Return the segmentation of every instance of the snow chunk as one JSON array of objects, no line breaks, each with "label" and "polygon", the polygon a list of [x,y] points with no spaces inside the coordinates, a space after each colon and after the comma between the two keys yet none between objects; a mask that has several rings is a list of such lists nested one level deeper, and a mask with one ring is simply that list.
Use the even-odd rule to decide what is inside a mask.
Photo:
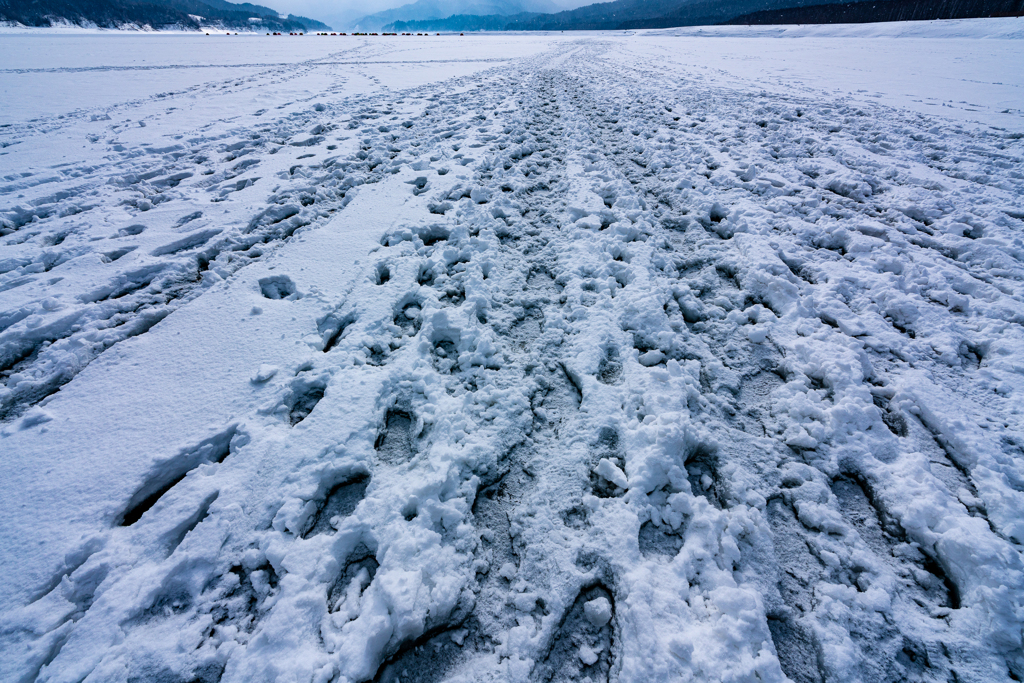
[{"label": "snow chunk", "polygon": [[471,190],[470,197],[473,202],[479,204],[487,203],[491,198],[493,192],[488,188],[477,186]]},{"label": "snow chunk", "polygon": [[582,229],[593,230],[600,230],[602,225],[600,217],[593,215],[587,215],[575,221],[574,226]]},{"label": "snow chunk", "polygon": [[599,463],[596,469],[597,474],[619,487],[625,489],[628,485],[628,481],[624,472],[615,464],[607,458],[602,458]]},{"label": "snow chunk", "polygon": [[270,364],[261,364],[257,372],[250,380],[253,384],[261,384],[267,382],[278,373],[278,367]]},{"label": "snow chunk", "polygon": [[756,325],[747,330],[746,335],[750,342],[759,344],[764,342],[768,334],[769,330],[768,326],[764,325]]},{"label": "snow chunk", "polygon": [[612,614],[611,605],[608,599],[600,597],[588,602],[584,606],[584,611],[585,615],[592,625],[598,628],[605,626],[610,621]]},{"label": "snow chunk", "polygon": [[643,353],[638,357],[638,361],[644,366],[649,367],[662,363],[666,358],[665,354],[661,351],[656,349]]}]

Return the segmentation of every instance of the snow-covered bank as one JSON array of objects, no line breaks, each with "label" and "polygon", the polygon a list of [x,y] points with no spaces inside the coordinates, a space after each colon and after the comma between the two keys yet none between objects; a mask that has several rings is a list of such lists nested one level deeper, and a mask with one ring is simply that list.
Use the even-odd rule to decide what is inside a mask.
[{"label": "snow-covered bank", "polygon": [[[1,127],[0,343],[4,532],[0,538],[0,678],[25,681],[706,680],[1004,680],[1023,675],[1024,568],[1021,564],[1024,217],[1020,114],[1000,128],[892,107],[848,93],[849,72],[800,84],[693,60],[685,37],[459,36],[422,43],[360,39],[343,49],[304,41],[301,56],[266,52],[268,41],[238,40],[220,57],[149,50],[146,72],[175,82],[155,96],[122,84],[60,109],[57,97]],[[86,62],[4,63],[4,88],[29,75],[73,85],[92,67],[131,67],[121,41]],[[803,78],[831,48],[799,40],[754,39],[731,50],[736,62],[765,51]],[[980,51],[954,68],[993,70]],[[874,61],[876,92],[897,99]],[[1018,78],[1007,60],[992,81]]]},{"label": "snow-covered bank", "polygon": [[732,25],[673,28],[641,31],[640,35],[690,37],[725,37],[758,38],[780,37],[793,38],[862,38],[903,39],[914,38],[948,40],[953,39],[991,39],[1014,40],[1024,39],[1024,19],[1009,17],[1007,18],[967,19],[924,21],[818,25],[812,24],[799,25],[755,26]]}]

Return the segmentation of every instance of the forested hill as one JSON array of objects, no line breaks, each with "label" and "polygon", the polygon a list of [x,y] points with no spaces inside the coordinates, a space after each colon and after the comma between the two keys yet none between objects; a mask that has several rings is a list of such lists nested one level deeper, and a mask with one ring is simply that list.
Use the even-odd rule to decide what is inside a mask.
[{"label": "forested hill", "polygon": [[128,0],[0,0],[0,22],[35,27],[76,25],[85,27],[94,26],[104,28],[136,28],[198,30],[204,26],[239,31],[295,31],[328,30],[328,26],[315,20],[293,15],[283,17],[271,8],[248,3],[236,4],[220,0],[147,0],[143,2]]}]

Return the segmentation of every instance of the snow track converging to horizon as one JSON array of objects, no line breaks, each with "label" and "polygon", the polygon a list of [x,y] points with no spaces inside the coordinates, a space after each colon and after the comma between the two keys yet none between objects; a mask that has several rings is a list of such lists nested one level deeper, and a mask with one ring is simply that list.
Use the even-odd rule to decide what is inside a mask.
[{"label": "snow track converging to horizon", "polygon": [[1024,137],[1018,132],[975,126],[819,93],[783,95],[714,83],[639,40],[551,38],[547,51],[398,90],[312,96],[147,148],[111,141],[108,159],[32,175],[5,174],[3,196],[25,195],[1,208],[0,415],[11,478],[1,486],[13,516],[0,558],[16,582],[2,590],[2,677],[22,681],[689,681],[993,681],[1024,677],[1024,523],[1024,439],[1019,398],[1024,387]]}]

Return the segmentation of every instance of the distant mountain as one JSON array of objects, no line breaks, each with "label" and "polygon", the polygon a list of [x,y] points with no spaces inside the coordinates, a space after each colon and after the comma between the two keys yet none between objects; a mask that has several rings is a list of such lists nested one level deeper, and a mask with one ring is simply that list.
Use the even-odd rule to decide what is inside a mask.
[{"label": "distant mountain", "polygon": [[[763,10],[821,4],[822,0],[696,0],[616,0],[609,2],[589,5],[568,11],[539,14],[530,10],[509,16],[503,23],[499,16],[467,16],[468,12],[461,12],[459,16],[450,16],[441,21],[409,21],[417,17],[402,17],[404,24],[392,23],[393,30],[459,30],[612,30],[630,28],[656,28],[674,26],[712,24],[722,23],[734,17]],[[397,13],[403,8],[392,11]]]},{"label": "distant mountain", "polygon": [[439,19],[394,21],[387,30],[406,31],[551,30],[622,30],[722,24],[820,23],[863,22],[1003,16],[1021,16],[1024,0],[871,0],[850,3],[839,0],[672,0],[616,0],[556,13],[526,12],[508,16],[497,15],[477,16],[459,14]]},{"label": "distant mountain", "polygon": [[438,20],[455,15],[483,17],[496,17],[514,15],[525,13],[542,13],[555,11],[558,7],[550,0],[417,0],[416,2],[392,9],[366,16],[353,23],[354,30],[378,31],[397,22]]},{"label": "distant mountain", "polygon": [[538,17],[551,16],[540,13],[521,13],[510,16],[502,15],[455,15],[440,19],[431,19],[415,21],[397,21],[383,26],[381,30],[392,32],[417,32],[421,31],[432,32],[444,31],[449,32],[460,31],[499,31],[510,30],[508,25]]},{"label": "distant mountain", "polygon": [[298,15],[288,14],[286,18],[289,22],[294,22],[306,27],[307,31],[331,31],[332,27],[325,23]]},{"label": "distant mountain", "polygon": [[518,19],[514,23],[514,30],[608,30],[642,28],[659,28],[677,26],[719,24],[741,15],[764,10],[822,4],[821,0],[685,0],[616,0],[616,1],[585,6],[577,9],[543,16]]},{"label": "distant mountain", "polygon": [[188,30],[200,30],[201,26],[237,31],[290,31],[303,32],[330,29],[327,25],[307,18],[290,15],[283,19],[275,10],[260,5],[231,3],[224,0],[146,0],[139,2],[132,0],[0,0],[0,22],[39,27],[69,25],[108,28],[140,28]]}]

